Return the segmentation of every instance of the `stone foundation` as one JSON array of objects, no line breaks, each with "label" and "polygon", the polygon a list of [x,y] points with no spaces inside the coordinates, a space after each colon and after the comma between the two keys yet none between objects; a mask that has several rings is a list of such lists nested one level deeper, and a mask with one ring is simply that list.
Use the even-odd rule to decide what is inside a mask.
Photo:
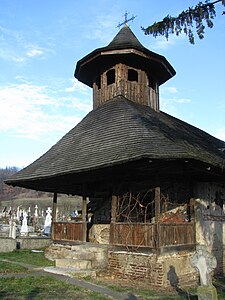
[{"label": "stone foundation", "polygon": [[137,253],[122,251],[113,251],[109,253],[109,269],[115,276],[123,278],[134,279],[132,280],[138,279],[144,281],[149,285],[156,287],[170,287],[177,288],[175,287],[183,288],[191,286],[195,286],[198,284],[199,278],[198,274],[192,266],[191,268],[190,258],[194,253],[185,253],[159,256],[158,258],[156,254],[149,254]]},{"label": "stone foundation", "polygon": [[50,238],[46,237],[35,237],[31,238],[29,237],[25,237],[23,238],[18,238],[16,239],[17,243],[17,248],[20,249],[36,249],[45,248],[49,246],[52,242]]},{"label": "stone foundation", "polygon": [[92,268],[96,270],[100,269],[102,270],[107,269],[108,265],[108,247],[103,245],[97,245],[89,243],[78,244],[70,245],[69,244],[65,245],[57,243],[52,243],[45,251],[45,255],[48,259],[56,261],[56,266],[61,266],[60,261],[65,265],[72,267],[76,265],[79,260],[79,262],[83,261],[85,262],[90,261]]},{"label": "stone foundation", "polygon": [[0,252],[13,252],[11,251],[16,250],[16,247],[17,243],[15,239],[3,237],[0,237]]},{"label": "stone foundation", "polygon": [[52,241],[48,238],[44,237],[36,237],[34,238],[26,237],[14,239],[6,237],[0,237],[0,252],[11,252],[17,249],[37,249],[44,248],[50,245]]}]

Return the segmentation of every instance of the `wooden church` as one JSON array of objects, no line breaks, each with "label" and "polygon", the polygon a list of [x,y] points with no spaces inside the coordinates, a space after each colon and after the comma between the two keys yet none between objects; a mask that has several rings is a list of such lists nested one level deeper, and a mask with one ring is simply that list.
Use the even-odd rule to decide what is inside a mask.
[{"label": "wooden church", "polygon": [[[195,251],[196,244],[204,244],[216,256],[218,264],[216,273],[223,273],[225,269],[224,231],[225,171],[225,142],[213,137],[205,132],[172,116],[160,111],[159,86],[174,76],[175,71],[166,58],[145,48],[126,24],[118,33],[108,46],[96,49],[76,63],[75,78],[93,89],[93,110],[46,153],[30,165],[7,180],[6,184],[42,191],[53,192],[52,256],[61,264],[63,244],[72,251],[77,247],[97,245],[106,249],[102,257],[95,255],[95,262],[91,261],[91,267],[97,269],[103,267],[117,276],[144,279],[154,286],[170,286],[167,274],[173,265],[181,286],[197,283],[198,275],[189,262]],[[55,216],[58,193],[83,196],[82,222],[59,222]],[[87,222],[87,212],[91,212],[92,218]]]}]

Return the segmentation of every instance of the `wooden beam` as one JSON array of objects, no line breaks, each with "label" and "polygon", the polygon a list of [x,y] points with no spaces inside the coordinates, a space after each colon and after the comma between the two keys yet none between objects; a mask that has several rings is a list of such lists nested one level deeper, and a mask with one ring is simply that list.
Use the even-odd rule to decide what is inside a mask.
[{"label": "wooden beam", "polygon": [[115,229],[116,217],[117,203],[117,199],[118,199],[116,195],[112,195],[111,202],[111,216],[110,233],[110,243],[113,244],[114,244],[115,236]]},{"label": "wooden beam", "polygon": [[155,221],[157,222],[159,220],[160,214],[160,196],[161,198],[160,193],[160,187],[156,187],[155,190]]},{"label": "wooden beam", "polygon": [[111,223],[115,223],[116,222],[116,218],[117,202],[117,197],[116,195],[112,195],[111,208]]},{"label": "wooden beam", "polygon": [[55,222],[56,222],[56,217],[57,203],[57,194],[58,193],[54,192],[53,197],[53,204],[52,217],[52,221]]},{"label": "wooden beam", "polygon": [[53,196],[53,200],[52,215],[52,219],[51,234],[53,240],[54,238],[54,223],[57,221],[56,218],[57,202],[57,194],[58,193],[54,192]]},{"label": "wooden beam", "polygon": [[87,238],[87,200],[86,196],[83,196],[82,205],[82,225],[83,223],[82,230],[82,241],[86,242]]},{"label": "wooden beam", "polygon": [[155,220],[156,224],[155,239],[155,243],[156,251],[157,255],[159,255],[160,249],[160,239],[161,237],[159,221],[160,213],[160,197],[161,199],[160,191],[160,187],[156,187],[155,190]]}]

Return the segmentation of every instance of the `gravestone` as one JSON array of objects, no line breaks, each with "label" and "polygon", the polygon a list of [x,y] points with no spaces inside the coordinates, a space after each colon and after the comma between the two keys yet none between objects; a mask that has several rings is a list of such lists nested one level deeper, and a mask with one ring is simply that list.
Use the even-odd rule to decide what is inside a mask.
[{"label": "gravestone", "polygon": [[47,213],[46,216],[44,226],[44,234],[49,236],[51,232],[51,220],[52,222],[51,212],[52,212],[50,207],[49,206],[46,212]]},{"label": "gravestone", "polygon": [[211,272],[216,268],[217,264],[216,258],[209,252],[207,251],[206,246],[202,245],[200,245],[196,247],[196,252],[194,256],[193,256],[191,260],[191,264],[198,270],[200,277],[200,285],[197,290],[198,298],[200,300],[218,300],[216,288],[213,286],[212,281],[212,277]]},{"label": "gravestone", "polygon": [[14,219],[10,218],[9,223],[9,238],[11,238],[15,239],[16,237],[16,223]]},{"label": "gravestone", "polygon": [[39,206],[35,205],[35,210],[34,214],[35,218],[38,218],[38,207]]},{"label": "gravestone", "polygon": [[21,229],[20,233],[22,236],[26,236],[28,235],[28,231],[27,218],[27,214],[25,210],[23,212],[23,217]]}]

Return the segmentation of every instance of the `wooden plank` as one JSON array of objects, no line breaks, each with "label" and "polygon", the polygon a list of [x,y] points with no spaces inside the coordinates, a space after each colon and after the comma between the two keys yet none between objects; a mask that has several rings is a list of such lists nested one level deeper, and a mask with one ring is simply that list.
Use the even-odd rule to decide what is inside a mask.
[{"label": "wooden plank", "polygon": [[156,187],[155,190],[155,221],[157,222],[159,220],[160,212],[160,187]]},{"label": "wooden plank", "polygon": [[[172,246],[191,245],[195,245],[195,223],[185,223],[181,224],[165,223],[161,223],[115,223],[111,224],[110,233],[111,238],[110,240],[112,244],[116,245],[142,247],[147,247],[159,250],[162,247]],[[155,239],[156,234],[160,238]]]},{"label": "wooden plank", "polygon": [[56,217],[57,201],[57,194],[58,193],[54,192],[53,197],[53,202],[52,217],[52,223],[51,230],[51,234],[53,237],[54,239],[54,225],[56,221]]},{"label": "wooden plank", "polygon": [[110,241],[115,245],[131,246],[140,247],[147,247],[154,248],[154,236],[155,224],[147,223],[113,223],[115,224],[111,224],[111,235],[114,239]]},{"label": "wooden plank", "polygon": [[86,242],[87,236],[87,200],[86,196],[83,196],[82,205],[82,225],[83,223],[82,230],[82,241]]},{"label": "wooden plank", "polygon": [[116,218],[117,202],[117,197],[116,195],[112,195],[111,206],[111,223],[115,223],[116,222]]},{"label": "wooden plank", "polygon": [[82,241],[83,235],[83,224],[81,223],[72,223],[60,222],[56,222],[54,225],[54,238],[52,238],[53,240],[72,241]]}]

